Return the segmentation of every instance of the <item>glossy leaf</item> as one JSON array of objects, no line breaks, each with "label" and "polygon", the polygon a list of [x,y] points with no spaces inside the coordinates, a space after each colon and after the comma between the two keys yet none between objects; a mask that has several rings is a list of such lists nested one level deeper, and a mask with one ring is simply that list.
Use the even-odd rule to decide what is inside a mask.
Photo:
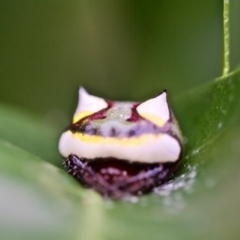
[{"label": "glossy leaf", "polygon": [[[0,170],[0,186],[1,190],[0,209],[0,235],[1,239],[99,239],[136,239],[140,240],[149,239],[236,239],[240,236],[239,223],[240,191],[239,193],[240,175],[239,165],[240,147],[239,134],[240,128],[238,123],[240,118],[240,71],[238,70],[225,78],[221,78],[172,99],[172,105],[183,131],[186,141],[185,155],[179,170],[168,184],[156,190],[156,193],[137,199],[133,198],[127,201],[106,201],[93,192],[82,188],[65,172],[47,162],[54,162],[59,166],[62,160],[57,151],[57,130],[51,133],[43,134],[41,121],[21,111],[4,105],[0,107]],[[52,156],[60,162],[52,161]]]},{"label": "glossy leaf", "polygon": [[60,154],[57,151],[57,139],[60,132],[60,126],[58,130],[57,127],[42,118],[38,118],[29,113],[22,109],[19,109],[9,105],[0,104],[0,138],[8,141],[25,150],[29,151],[35,155],[40,157],[60,166],[59,161]]}]

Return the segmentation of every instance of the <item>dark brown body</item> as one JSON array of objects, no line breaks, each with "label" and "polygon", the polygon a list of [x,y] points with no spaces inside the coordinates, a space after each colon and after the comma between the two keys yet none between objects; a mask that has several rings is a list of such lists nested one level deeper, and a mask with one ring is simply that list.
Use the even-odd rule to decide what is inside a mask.
[{"label": "dark brown body", "polygon": [[134,195],[137,196],[151,191],[154,187],[159,186],[166,182],[169,178],[174,170],[178,166],[179,161],[172,163],[148,163],[130,162],[126,160],[112,158],[88,160],[89,159],[80,158],[73,154],[68,156],[65,162],[66,167],[69,173],[75,177],[80,182],[82,186],[89,188],[93,188],[105,197],[116,198],[121,198]]}]

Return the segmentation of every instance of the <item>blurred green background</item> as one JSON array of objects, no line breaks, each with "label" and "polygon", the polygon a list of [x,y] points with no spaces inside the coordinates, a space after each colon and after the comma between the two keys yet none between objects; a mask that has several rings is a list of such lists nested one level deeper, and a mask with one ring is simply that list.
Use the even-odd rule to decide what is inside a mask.
[{"label": "blurred green background", "polygon": [[[57,121],[71,115],[76,105],[78,85],[84,85],[91,93],[118,100],[141,100],[153,95],[165,88],[169,90],[170,96],[186,91],[194,86],[220,76],[222,71],[222,0],[174,1],[148,1],[144,0],[102,1],[53,1],[14,1],[0,0],[0,101],[22,106],[44,116],[49,116]],[[231,2],[231,45],[233,49],[231,57],[232,68],[236,66],[240,58],[240,46],[239,21],[240,1],[235,0]]]},{"label": "blurred green background", "polygon": [[[239,164],[240,148],[239,136],[240,102],[240,70],[216,83],[211,80],[222,75],[223,50],[222,17],[223,4],[221,0],[168,1],[152,0],[85,1],[37,0],[28,1],[0,0],[0,181],[0,240],[53,239],[113,240],[120,239],[156,240],[158,235],[163,239],[222,239],[239,239],[240,168]],[[60,166],[62,160],[57,149],[58,138],[61,131],[69,122],[77,103],[79,85],[84,85],[90,93],[117,100],[143,100],[156,94],[164,88],[168,88],[170,101],[186,137],[186,151],[181,167],[167,187],[173,187],[173,191],[168,195],[154,194],[142,197],[135,205],[128,202],[107,202],[92,192],[84,190],[64,171],[54,166]],[[231,71],[240,64],[240,0],[230,0]]]}]

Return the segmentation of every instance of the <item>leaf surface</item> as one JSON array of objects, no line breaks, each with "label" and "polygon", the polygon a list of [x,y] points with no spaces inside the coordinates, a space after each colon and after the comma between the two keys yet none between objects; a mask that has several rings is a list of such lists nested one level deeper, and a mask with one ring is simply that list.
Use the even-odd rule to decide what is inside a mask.
[{"label": "leaf surface", "polygon": [[20,110],[3,105],[0,106],[0,187],[1,191],[0,210],[0,233],[1,239],[91,239],[134,239],[142,240],[169,239],[236,239],[240,234],[239,224],[240,220],[240,193],[239,189],[240,181],[239,159],[240,153],[239,127],[240,113],[240,71],[238,70],[225,78],[221,78],[171,99],[173,109],[180,124],[186,140],[185,155],[179,169],[168,184],[161,188],[156,189],[156,193],[138,199],[133,198],[128,201],[106,201],[90,190],[83,189],[66,173],[52,164],[60,165],[62,160],[57,151],[57,144],[58,130],[48,131],[43,132],[41,121]]}]

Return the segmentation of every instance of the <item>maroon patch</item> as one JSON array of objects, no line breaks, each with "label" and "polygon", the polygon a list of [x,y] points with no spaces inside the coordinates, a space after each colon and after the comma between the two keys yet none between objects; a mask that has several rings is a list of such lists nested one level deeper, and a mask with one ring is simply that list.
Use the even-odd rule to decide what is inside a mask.
[{"label": "maroon patch", "polygon": [[133,105],[130,118],[127,119],[128,122],[138,122],[142,120],[146,120],[141,116],[139,115],[136,109],[139,105],[141,103],[137,103],[133,104]]},{"label": "maroon patch", "polygon": [[73,154],[68,156],[65,162],[66,167],[69,173],[75,177],[84,187],[92,188],[99,192],[102,195],[106,197],[117,198],[121,198],[125,196],[138,195],[149,192],[155,187],[160,185],[166,182],[178,163],[178,161],[174,163],[146,163],[132,162],[125,160],[121,160],[113,158],[100,158],[91,160],[80,158]]}]

